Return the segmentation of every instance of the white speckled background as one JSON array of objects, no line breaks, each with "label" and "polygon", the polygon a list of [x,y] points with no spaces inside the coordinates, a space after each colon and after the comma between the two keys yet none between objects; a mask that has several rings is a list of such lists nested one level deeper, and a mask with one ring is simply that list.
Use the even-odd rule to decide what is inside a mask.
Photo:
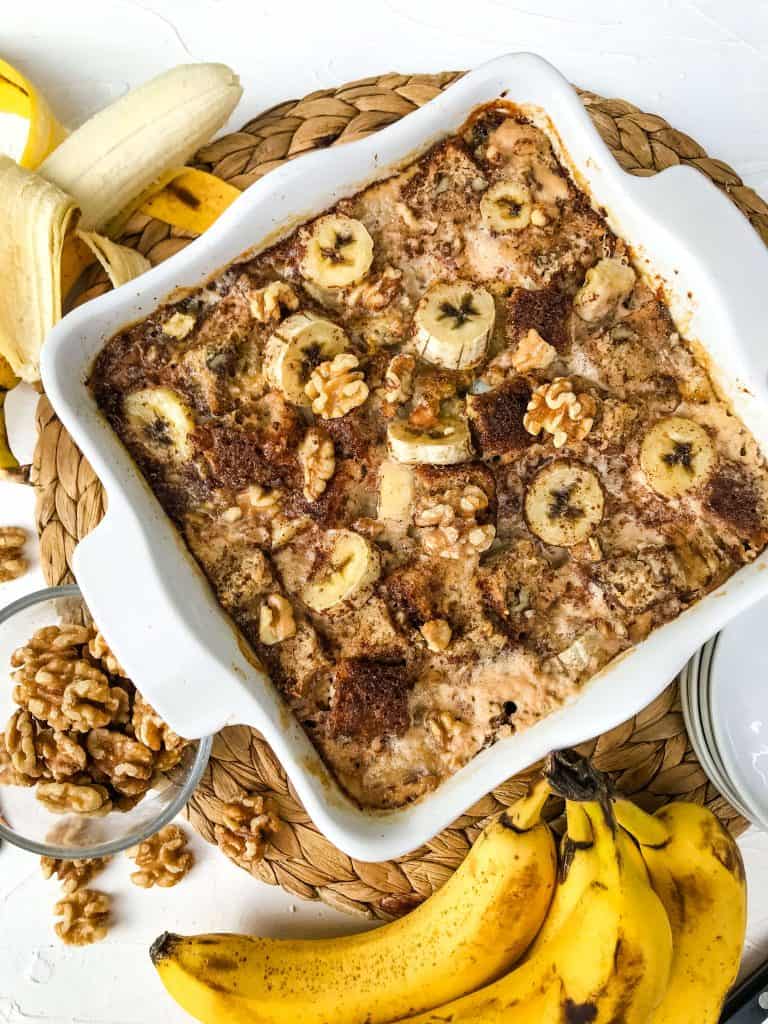
[{"label": "white speckled background", "polygon": [[[226,61],[239,72],[246,90],[233,127],[280,100],[351,79],[390,70],[420,71],[467,67],[509,50],[533,50],[553,61],[574,81],[605,95],[626,97],[648,111],[660,113],[738,169],[754,188],[768,196],[768,2],[756,0],[725,4],[720,0],[592,0],[578,5],[568,0],[374,0],[289,0],[268,4],[258,0],[57,0],[1,0],[0,55],[22,68],[43,88],[63,121],[70,127],[133,85],[175,63],[196,59]],[[51,911],[58,887],[42,880],[36,859],[6,846],[0,849],[0,1024],[173,1024],[191,1020],[167,999],[148,961],[148,945],[160,931],[254,930],[275,935],[344,933],[359,923],[315,904],[297,904],[281,891],[257,883],[195,837],[196,869],[177,889],[142,891],[128,882],[130,864],[121,856],[97,882],[113,895],[116,924],[103,944],[78,951],[61,946],[53,935]],[[747,866],[750,895],[746,967],[768,955],[768,837],[751,830],[740,842]],[[34,395],[19,388],[10,401],[12,439],[19,453],[31,454]],[[0,525],[33,524],[31,491],[0,483]],[[43,584],[37,570],[2,588],[2,604]]]}]

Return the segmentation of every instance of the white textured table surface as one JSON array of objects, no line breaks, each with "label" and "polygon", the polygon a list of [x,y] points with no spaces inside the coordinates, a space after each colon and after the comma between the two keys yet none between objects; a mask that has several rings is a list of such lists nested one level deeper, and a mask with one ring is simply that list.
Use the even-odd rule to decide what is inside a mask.
[{"label": "white textured table surface", "polygon": [[[656,0],[648,5],[625,0],[595,0],[576,6],[568,0],[474,0],[469,8],[464,0],[367,0],[263,2],[259,0],[119,0],[8,3],[3,5],[0,54],[26,71],[44,89],[63,120],[71,126],[134,84],[175,63],[195,59],[227,61],[241,74],[246,94],[232,122],[237,125],[275,102],[322,87],[388,70],[417,71],[467,67],[508,50],[533,50],[553,60],[572,80],[604,95],[624,97],[667,118],[738,169],[757,190],[768,195],[768,4],[760,0],[725,5],[719,0]],[[146,956],[149,943],[160,931],[253,930],[276,935],[340,933],[359,926],[356,921],[314,904],[297,904],[282,892],[255,882],[195,837],[196,868],[182,885],[169,891],[135,889],[128,881],[129,862],[118,857],[98,883],[113,894],[116,923],[104,944],[82,950],[63,948],[52,935],[51,908],[58,895],[55,883],[43,883],[36,859],[4,846],[0,851],[0,1023],[169,1024],[190,1020],[166,998]],[[750,890],[747,965],[768,955],[768,838],[752,830],[741,839]],[[33,524],[31,491],[0,483],[0,524]],[[34,396],[18,390],[11,402],[13,437],[19,452],[30,451]],[[38,570],[18,582],[2,586],[2,604],[43,584]]]}]

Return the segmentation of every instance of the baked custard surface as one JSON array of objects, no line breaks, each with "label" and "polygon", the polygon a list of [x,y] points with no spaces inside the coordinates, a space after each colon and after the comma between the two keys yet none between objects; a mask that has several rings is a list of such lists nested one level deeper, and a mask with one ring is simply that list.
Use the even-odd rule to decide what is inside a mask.
[{"label": "baked custard surface", "polygon": [[767,542],[768,474],[753,436],[718,396],[706,370],[676,329],[664,301],[635,272],[630,253],[557,160],[547,135],[508,103],[478,109],[465,127],[397,174],[344,201],[254,258],[234,264],[209,283],[110,339],[96,362],[91,382],[98,403],[133,456],[227,609],[344,789],[364,807],[397,807],[424,795],[494,741],[526,728],[573,697],[596,670],[677,615],[759,553]]}]

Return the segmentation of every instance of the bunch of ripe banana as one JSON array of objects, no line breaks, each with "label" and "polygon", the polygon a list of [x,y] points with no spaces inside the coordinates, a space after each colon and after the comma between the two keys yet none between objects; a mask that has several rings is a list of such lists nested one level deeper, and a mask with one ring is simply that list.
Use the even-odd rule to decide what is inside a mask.
[{"label": "bunch of ripe banana", "polygon": [[[486,828],[457,872],[446,885],[407,917],[362,935],[327,940],[289,941],[236,935],[162,936],[152,946],[151,957],[169,993],[194,1017],[209,1024],[378,1024],[403,1020],[411,1024],[686,1024],[715,1024],[726,993],[737,973],[745,927],[745,885],[741,859],[733,841],[710,812],[694,804],[671,804],[650,816],[629,802],[610,798],[604,778],[582,759],[566,752],[549,757],[543,782]],[[553,835],[540,816],[550,791],[566,798],[567,829],[560,845],[559,867]]]}]

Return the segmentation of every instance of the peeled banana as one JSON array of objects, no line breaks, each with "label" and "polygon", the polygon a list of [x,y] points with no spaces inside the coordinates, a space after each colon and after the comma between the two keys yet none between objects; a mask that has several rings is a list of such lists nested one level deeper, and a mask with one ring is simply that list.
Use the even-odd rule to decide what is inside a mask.
[{"label": "peeled banana", "polygon": [[372,263],[374,244],[368,231],[362,222],[340,214],[328,214],[315,221],[306,242],[305,251],[301,266],[303,276],[314,284],[322,288],[342,288],[355,283],[366,275]]},{"label": "peeled banana", "polygon": [[471,458],[473,451],[470,433],[466,422],[459,418],[446,416],[440,419],[435,427],[421,429],[414,427],[404,420],[395,420],[388,425],[387,433],[389,448],[394,459],[399,463],[448,465],[461,463]]},{"label": "peeled banana", "polygon": [[493,298],[485,289],[465,281],[438,283],[430,287],[418,305],[414,317],[417,350],[425,360],[452,370],[457,370],[476,366],[484,357],[495,320],[495,306]]},{"label": "peeled banana", "polygon": [[604,497],[602,488],[596,473],[586,465],[572,460],[555,460],[539,471],[527,488],[524,504],[526,519],[531,530],[547,544],[565,547],[571,547],[586,539],[602,520],[604,508]]},{"label": "peeled banana", "polygon": [[[520,957],[538,930],[547,911],[555,880],[555,851],[551,832],[539,819],[548,790],[541,784],[529,797],[514,805],[483,832],[458,870],[443,887],[409,915],[369,933],[339,939],[298,941],[227,935],[185,937],[164,934],[152,945],[151,958],[167,990],[191,1015],[208,1024],[363,1024],[382,1024],[445,1003],[496,978]],[[532,1008],[541,1016],[519,1020],[558,1021],[553,1002],[561,996],[553,973],[548,987],[530,994]],[[442,1009],[427,1020],[448,1020]]]},{"label": "peeled banana", "polygon": [[672,803],[651,816],[627,801],[619,800],[615,804],[616,818],[638,843],[654,888],[665,907],[672,927],[674,951],[669,985],[661,1002],[650,1019],[651,1024],[717,1024],[727,992],[736,978],[741,958],[746,922],[746,892],[744,871],[738,847],[713,814],[704,807],[689,803]]},{"label": "peeled banana", "polygon": [[530,190],[522,184],[511,181],[500,181],[485,192],[480,204],[481,215],[485,225],[493,231],[500,233],[523,230],[531,223],[532,201]]},{"label": "peeled banana", "polygon": [[298,405],[310,406],[311,401],[304,390],[315,367],[321,362],[332,359],[348,347],[349,342],[346,334],[338,325],[309,313],[302,312],[293,315],[284,320],[267,342],[264,359],[264,374],[270,384],[282,392],[288,401]]},{"label": "peeled banana", "polygon": [[640,453],[640,463],[649,484],[656,492],[666,497],[677,497],[701,484],[707,479],[715,461],[714,447],[711,438],[703,427],[692,420],[677,415],[659,421],[650,428],[643,440]]},{"label": "peeled banana", "polygon": [[140,389],[126,396],[123,406],[127,421],[141,443],[152,453],[159,457],[168,456],[178,460],[187,459],[191,453],[190,435],[195,428],[195,422],[191,409],[178,393],[167,386]]},{"label": "peeled banana", "polygon": [[366,538],[352,530],[340,529],[328,531],[326,537],[328,552],[319,569],[302,590],[301,595],[303,602],[316,612],[326,612],[340,606],[361,605],[370,596],[373,585],[378,579],[381,571],[381,560],[378,550]]},{"label": "peeled banana", "polygon": [[39,166],[41,176],[72,197],[82,211],[81,228],[112,233],[121,214],[170,170],[182,165],[225,124],[243,93],[237,77],[226,65],[200,63],[176,66],[133,90],[93,116],[58,146]]}]

